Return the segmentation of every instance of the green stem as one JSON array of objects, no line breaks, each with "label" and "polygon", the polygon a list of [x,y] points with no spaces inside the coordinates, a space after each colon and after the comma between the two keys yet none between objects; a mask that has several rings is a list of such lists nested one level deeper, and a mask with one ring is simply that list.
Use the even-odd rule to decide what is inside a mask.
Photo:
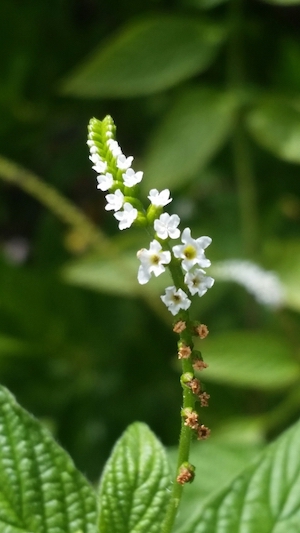
[{"label": "green stem", "polygon": [[[189,458],[190,449],[192,434],[192,429],[184,424],[184,419],[182,416],[181,421],[181,427],[178,450],[177,467],[170,500],[165,520],[162,527],[162,533],[171,533],[176,518],[183,491],[183,485],[177,482],[178,471],[183,463],[188,462]],[[187,387],[183,387],[183,408],[194,408],[195,404],[195,397],[191,390]],[[191,358],[181,360],[182,366],[182,373],[194,373]],[[188,346],[192,346],[192,337],[187,327],[180,335],[180,339]],[[189,313],[185,312],[183,319],[188,325],[189,322]]]},{"label": "green stem", "polygon": [[241,101],[239,110],[237,110],[232,142],[233,156],[233,162],[236,181],[241,224],[241,234],[245,255],[250,257],[256,255],[258,248],[259,225],[257,207],[257,198],[255,181],[249,144],[243,125],[244,120],[242,107],[244,95],[245,81],[243,49],[244,20],[243,7],[243,0],[230,0],[229,7],[230,35],[228,53],[228,82],[229,90],[235,94],[236,99]]}]

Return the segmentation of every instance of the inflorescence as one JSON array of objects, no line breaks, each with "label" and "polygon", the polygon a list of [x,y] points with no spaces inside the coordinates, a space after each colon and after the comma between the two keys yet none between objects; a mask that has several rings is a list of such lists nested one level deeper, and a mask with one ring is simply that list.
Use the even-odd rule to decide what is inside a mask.
[{"label": "inflorescence", "polygon": [[[123,230],[135,225],[144,226],[153,237],[148,249],[144,248],[136,252],[140,263],[137,277],[140,284],[146,284],[150,279],[152,274],[156,277],[163,273],[169,267],[173,279],[174,285],[167,287],[161,299],[171,313],[175,316],[182,310],[187,310],[191,304],[190,296],[203,296],[214,283],[214,279],[206,274],[204,268],[209,267],[211,263],[205,256],[205,250],[211,242],[211,237],[204,236],[194,239],[191,234],[190,228],[186,228],[181,232],[179,228],[180,219],[177,214],[169,214],[162,209],[172,202],[168,188],[160,192],[151,188],[148,197],[150,204],[146,210],[138,197],[138,184],[142,181],[143,175],[142,171],[135,172],[131,167],[133,160],[132,156],[126,157],[114,137],[116,129],[111,116],[106,116],[104,120],[91,119],[88,128],[89,132],[87,141],[90,151],[90,159],[97,174],[97,188],[107,193],[105,197],[107,201],[105,209],[114,212],[114,216],[119,223],[119,229]],[[170,245],[171,241],[181,238],[181,244]],[[178,276],[178,265],[181,265],[181,275]]]}]

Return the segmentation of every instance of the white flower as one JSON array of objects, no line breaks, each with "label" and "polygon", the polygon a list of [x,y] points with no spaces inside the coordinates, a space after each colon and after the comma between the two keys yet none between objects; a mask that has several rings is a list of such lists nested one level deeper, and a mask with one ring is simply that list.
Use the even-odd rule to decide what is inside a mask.
[{"label": "white flower", "polygon": [[114,157],[117,157],[123,154],[120,147],[117,141],[113,139],[109,138],[111,139],[108,139],[107,144],[110,150]]},{"label": "white flower", "polygon": [[190,228],[185,228],[182,234],[182,239],[183,245],[177,245],[173,247],[173,252],[176,258],[183,259],[182,266],[184,270],[189,271],[193,266],[197,264],[201,267],[207,267],[211,265],[211,262],[205,257],[204,250],[212,241],[210,237],[204,236],[194,240],[191,236],[191,232]]},{"label": "white flower", "polygon": [[112,187],[113,183],[113,177],[111,173],[105,173],[107,174],[102,174],[98,176],[97,175],[98,186],[97,184],[97,189],[99,189],[103,191],[107,191],[108,190]]},{"label": "white flower", "polygon": [[123,180],[126,187],[132,187],[137,184],[140,183],[143,177],[143,172],[141,171],[135,172],[132,168],[128,168],[124,174],[121,176],[123,176]]},{"label": "white flower", "polygon": [[164,190],[160,192],[156,189],[151,189],[149,193],[148,197],[152,205],[159,207],[163,207],[170,203],[172,200],[172,198],[170,198],[170,192],[168,189],[164,189]]},{"label": "white flower", "polygon": [[122,154],[120,155],[118,155],[116,165],[118,169],[125,170],[129,168],[130,167],[133,160],[133,159],[132,155],[126,158],[126,156]]},{"label": "white flower", "polygon": [[123,211],[120,211],[116,213],[114,213],[114,217],[119,221],[119,229],[121,230],[129,228],[137,217],[138,213],[137,209],[133,207],[130,203],[126,202],[125,202],[123,206]]},{"label": "white flower", "polygon": [[175,316],[179,311],[181,309],[187,310],[191,306],[191,301],[188,297],[186,293],[181,289],[177,290],[175,286],[171,286],[166,288],[165,295],[161,296],[161,299],[165,304],[170,312]]},{"label": "white flower", "polygon": [[171,253],[168,251],[162,251],[162,246],[157,240],[153,240],[150,244],[149,250],[143,248],[137,252],[137,256],[141,263],[138,273],[138,280],[140,284],[145,284],[149,281],[152,272],[156,277],[165,271],[164,264],[169,264],[171,260]]},{"label": "white flower", "polygon": [[255,263],[245,260],[233,259],[214,264],[214,273],[218,279],[226,281],[233,281],[244,287],[261,304],[275,308],[278,308],[284,305],[285,297],[284,288],[278,276],[275,272],[265,270]]},{"label": "white flower", "polygon": [[118,211],[123,205],[124,200],[124,196],[120,189],[117,189],[115,192],[107,195],[105,197],[108,203],[105,207],[106,210],[111,210]]},{"label": "white flower", "polygon": [[[89,158],[94,164],[93,169],[100,173],[105,172],[107,165],[106,161],[103,161],[99,154],[96,151],[94,152],[93,153],[91,148],[91,154],[89,157]],[[96,148],[95,146],[95,150],[97,150]]]},{"label": "white flower", "polygon": [[208,289],[212,287],[214,283],[214,279],[211,277],[205,275],[205,271],[201,269],[196,269],[192,272],[190,271],[185,274],[184,281],[188,287],[191,294],[193,295],[197,294],[201,297],[206,293]]},{"label": "white flower", "polygon": [[180,230],[176,227],[180,224],[180,219],[178,215],[174,214],[170,216],[168,213],[162,213],[159,218],[154,221],[154,228],[157,234],[160,239],[166,239],[169,237],[172,239],[177,239],[180,235]]}]

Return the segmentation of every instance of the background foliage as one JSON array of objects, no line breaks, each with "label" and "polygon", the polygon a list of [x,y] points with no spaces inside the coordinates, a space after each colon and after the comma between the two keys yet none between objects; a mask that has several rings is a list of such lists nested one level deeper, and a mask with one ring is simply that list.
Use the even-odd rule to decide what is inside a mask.
[{"label": "background foliage", "polygon": [[[171,319],[158,299],[160,280],[140,289],[136,279],[136,250],[148,242],[140,232],[118,233],[114,219],[107,214],[91,168],[86,145],[86,126],[91,116],[112,115],[117,125],[118,139],[125,153],[136,155],[136,170],[145,169],[144,194],[153,186],[170,188],[174,197],[173,209],[196,236],[208,234],[214,239],[208,255],[214,263],[230,259],[248,259],[279,275],[285,294],[280,308],[260,304],[244,287],[220,280],[195,308],[195,315],[210,327],[210,337],[200,346],[209,365],[205,378],[212,402],[203,419],[212,429],[212,465],[221,446],[225,463],[238,471],[258,447],[277,435],[298,418],[300,403],[299,383],[300,369],[299,340],[300,283],[299,200],[300,126],[300,9],[295,2],[274,2],[202,0],[156,0],[134,1],[56,0],[51,2],[3,0],[0,5],[1,44],[0,127],[0,189],[1,252],[0,263],[0,379],[26,408],[45,421],[80,469],[95,481],[114,442],[128,424],[135,420],[146,421],[166,445],[176,445],[179,426],[180,391],[175,339],[170,326]],[[94,223],[95,241],[83,230],[77,213],[59,212],[60,199],[51,202],[51,193],[43,191],[39,202],[22,190],[26,185],[25,167],[69,199]]]}]

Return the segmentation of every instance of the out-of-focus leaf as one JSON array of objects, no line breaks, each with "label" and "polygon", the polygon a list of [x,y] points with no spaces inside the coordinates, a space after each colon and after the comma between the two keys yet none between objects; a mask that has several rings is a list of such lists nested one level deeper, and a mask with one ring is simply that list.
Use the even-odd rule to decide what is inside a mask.
[{"label": "out-of-focus leaf", "polygon": [[95,52],[91,57],[63,82],[62,88],[64,93],[82,97],[97,97],[101,98],[132,97],[151,94],[168,88],[206,69],[213,61],[219,45],[224,37],[224,31],[219,27],[190,18],[171,16],[162,16],[140,20],[124,28],[115,38]]},{"label": "out-of-focus leaf", "polygon": [[[256,456],[262,447],[246,444],[229,443],[220,441],[216,442],[212,438],[210,441],[194,444],[191,449],[190,461],[196,468],[196,475],[192,484],[186,486],[183,495],[178,516],[176,522],[176,530],[182,527],[183,532],[185,524],[188,519],[198,507],[200,502],[224,488],[243,470],[247,467]],[[177,450],[172,449],[168,454],[175,473],[177,454]]]},{"label": "out-of-focus leaf", "polygon": [[106,258],[97,256],[73,261],[65,266],[62,271],[63,278],[69,283],[102,292],[129,297],[133,297],[143,294],[151,294],[156,297],[157,293],[161,292],[168,282],[169,278],[168,272],[157,278],[152,277],[148,284],[142,287],[138,284],[137,275],[140,263],[132,249],[130,252],[120,253],[113,257]]},{"label": "out-of-focus leaf", "polygon": [[278,157],[286,161],[300,164],[300,110],[299,106],[293,105],[274,98],[267,101],[265,101],[256,106],[248,113],[246,123],[250,133],[258,143]]},{"label": "out-of-focus leaf", "polygon": [[0,387],[0,528],[2,533],[67,533],[94,533],[96,521],[96,502],[95,493],[86,480],[76,469],[70,458],[54,441],[50,435],[42,426],[17,404],[14,398],[4,387]]},{"label": "out-of-focus leaf", "polygon": [[229,136],[233,122],[234,113],[237,104],[233,95],[207,88],[186,90],[179,98],[154,135],[149,147],[145,162],[145,176],[143,184],[149,188],[149,183],[153,187],[163,188],[168,187],[172,188],[181,186],[194,176],[196,172],[203,168],[221,147]]},{"label": "out-of-focus leaf", "polygon": [[176,529],[176,533],[231,533],[235,532],[260,533],[298,533],[300,518],[300,457],[299,453],[300,423],[298,423],[287,431],[274,443],[268,446],[257,459],[252,466],[247,469],[232,482],[229,487],[196,510],[189,523],[186,523],[183,529]]},{"label": "out-of-focus leaf", "polygon": [[139,289],[139,285],[137,281],[137,271],[139,263],[133,252],[125,254],[120,254],[113,258],[105,258],[97,256],[86,259],[76,260],[68,264],[63,268],[62,273],[63,277],[67,282],[103,292],[127,296],[135,296]]},{"label": "out-of-focus leaf", "polygon": [[202,10],[211,9],[220,5],[228,1],[229,0],[185,0],[185,2],[188,6],[192,6]]},{"label": "out-of-focus leaf", "polygon": [[210,366],[205,372],[205,379],[228,384],[267,390],[279,390],[291,384],[300,377],[300,366],[292,358],[287,345],[284,340],[264,332],[246,331],[229,331],[223,334],[215,335],[205,340],[204,348],[206,361]]},{"label": "out-of-focus leaf", "polygon": [[267,3],[284,6],[291,6],[296,5],[300,3],[300,0],[263,0]]},{"label": "out-of-focus leaf", "polygon": [[155,436],[145,424],[139,423],[133,423],[125,432],[117,443],[105,467],[101,481],[99,496],[100,511],[99,512],[99,533],[159,533],[161,529],[161,524],[165,514],[170,495],[170,478],[168,461],[164,449]]},{"label": "out-of-focus leaf", "polygon": [[272,264],[276,264],[276,269],[279,275],[284,288],[284,292],[285,306],[300,312],[300,242],[295,240],[296,241],[278,241],[270,243],[266,248],[266,255],[272,260]]},{"label": "out-of-focus leaf", "polygon": [[10,355],[19,355],[25,353],[30,353],[31,348],[30,344],[23,341],[18,340],[18,339],[1,334],[0,335],[0,352],[1,356]]}]

